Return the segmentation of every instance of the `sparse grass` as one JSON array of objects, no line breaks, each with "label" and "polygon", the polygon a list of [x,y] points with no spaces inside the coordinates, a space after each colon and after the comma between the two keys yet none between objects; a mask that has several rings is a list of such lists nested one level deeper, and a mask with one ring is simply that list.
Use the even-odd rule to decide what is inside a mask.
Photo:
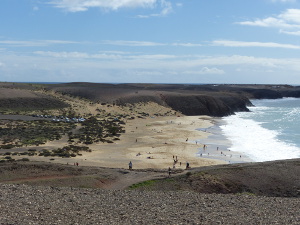
[{"label": "sparse grass", "polygon": [[150,187],[154,185],[157,181],[158,180],[150,180],[142,182],[135,184],[132,185],[128,188],[132,190],[134,189],[138,189],[144,187],[142,188],[149,187]]},{"label": "sparse grass", "polygon": [[75,124],[66,123],[60,122],[62,123],[54,123],[51,121],[46,121],[42,120],[36,121],[18,121],[0,120],[0,138],[3,142],[3,145],[0,146],[0,148],[5,149],[10,149],[14,147],[29,146],[40,145],[52,140],[59,139],[67,132],[75,128]]}]

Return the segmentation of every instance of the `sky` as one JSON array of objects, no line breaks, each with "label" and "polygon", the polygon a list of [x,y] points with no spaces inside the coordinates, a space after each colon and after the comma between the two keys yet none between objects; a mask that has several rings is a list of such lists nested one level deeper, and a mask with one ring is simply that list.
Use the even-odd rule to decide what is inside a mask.
[{"label": "sky", "polygon": [[285,84],[300,85],[300,0],[0,0],[0,81],[9,82],[87,82],[110,83],[202,83],[271,84]]}]

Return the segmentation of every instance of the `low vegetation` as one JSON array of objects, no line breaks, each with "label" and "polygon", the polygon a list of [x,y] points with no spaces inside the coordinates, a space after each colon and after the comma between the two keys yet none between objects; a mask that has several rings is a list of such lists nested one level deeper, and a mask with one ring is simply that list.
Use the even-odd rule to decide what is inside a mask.
[{"label": "low vegetation", "polygon": [[107,119],[99,120],[95,117],[91,117],[81,123],[81,126],[76,133],[69,133],[69,138],[68,143],[72,143],[76,141],[78,143],[82,143],[87,145],[100,142],[104,142],[113,143],[113,140],[117,140],[121,133],[125,132],[122,126],[125,123],[116,118]]},{"label": "low vegetation", "polygon": [[150,180],[142,182],[135,184],[132,185],[128,188],[132,190],[135,189],[143,188],[147,189],[147,187],[150,187],[154,185],[157,181],[158,180]]},{"label": "low vegetation", "polygon": [[58,123],[54,123],[51,121],[44,120],[28,121],[24,121],[0,120],[0,140],[2,141],[2,145],[0,145],[0,149],[10,149],[15,147],[32,146],[38,146],[44,144],[48,141],[59,140],[64,135],[68,132],[76,127],[76,125],[71,123],[64,123],[62,122]]}]

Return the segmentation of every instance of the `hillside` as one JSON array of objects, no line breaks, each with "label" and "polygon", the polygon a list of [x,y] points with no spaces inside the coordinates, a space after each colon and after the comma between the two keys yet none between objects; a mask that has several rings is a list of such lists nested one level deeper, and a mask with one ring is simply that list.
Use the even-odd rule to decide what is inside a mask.
[{"label": "hillside", "polygon": [[74,83],[52,84],[33,84],[11,83],[0,83],[0,109],[30,110],[30,108],[40,110],[44,109],[48,110],[53,109],[65,109],[69,107],[72,102],[82,100],[96,104],[109,104],[121,106],[125,106],[128,104],[147,103],[152,102],[174,110],[185,115],[204,115],[221,117],[233,114],[240,111],[248,111],[247,106],[251,105],[250,99],[263,99],[261,98],[273,99],[285,97],[300,97],[300,87],[284,85],[195,85],[173,84],[112,84],[90,83]]},{"label": "hillside", "polygon": [[300,161],[298,158],[293,160],[275,161],[270,162],[256,163],[236,164],[215,166],[191,169],[186,174],[172,177],[160,180],[155,180],[151,182],[138,184],[131,187],[135,189],[152,191],[154,190],[191,191],[199,193],[220,193],[224,194],[235,193],[247,193],[251,195],[281,197],[300,197]]},{"label": "hillside", "polygon": [[4,163],[0,163],[0,183],[17,184],[24,184],[38,186],[54,186],[77,187],[108,189],[118,190],[128,188],[145,191],[190,191],[199,193],[238,194],[249,194],[257,196],[288,197],[300,197],[300,159],[294,159],[292,160],[287,160],[259,163],[252,163],[221,165],[194,168],[187,170],[178,169],[172,171],[171,177],[168,177],[167,169],[161,170],[154,169],[132,170],[92,167],[78,167],[71,165],[67,165],[38,162],[26,162]]},{"label": "hillside", "polygon": [[154,102],[161,105],[169,107],[186,115],[198,115],[221,116],[227,116],[239,111],[248,111],[247,106],[251,105],[250,99],[260,99],[265,98],[272,99],[286,97],[300,97],[300,87],[289,86],[285,85],[202,85],[168,84],[107,84],[85,83],[69,83],[65,84],[47,86],[47,89],[69,95],[88,99],[97,103],[107,103],[120,105],[124,105],[128,103],[132,104],[140,102]]},{"label": "hillside", "polygon": [[[186,171],[178,170],[169,177],[166,170],[134,170],[114,169],[94,167],[82,167],[45,163],[30,162],[4,163],[0,164],[0,208],[1,212],[0,219],[1,224],[73,224],[292,224],[299,224],[300,220],[299,213],[299,160],[293,160],[272,162],[196,168]],[[126,190],[130,185],[132,190]]]}]

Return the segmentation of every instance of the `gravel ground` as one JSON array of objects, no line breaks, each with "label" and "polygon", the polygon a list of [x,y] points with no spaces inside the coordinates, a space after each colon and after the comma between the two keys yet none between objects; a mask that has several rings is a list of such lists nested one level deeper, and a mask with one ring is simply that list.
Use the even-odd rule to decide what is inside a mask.
[{"label": "gravel ground", "polygon": [[129,191],[120,191],[88,189],[46,187],[38,187],[22,185],[14,185],[0,184],[0,224],[290,224],[300,224],[300,213],[299,209],[300,203],[300,198],[284,198],[260,197],[245,195],[200,194],[189,192],[151,192]]}]

